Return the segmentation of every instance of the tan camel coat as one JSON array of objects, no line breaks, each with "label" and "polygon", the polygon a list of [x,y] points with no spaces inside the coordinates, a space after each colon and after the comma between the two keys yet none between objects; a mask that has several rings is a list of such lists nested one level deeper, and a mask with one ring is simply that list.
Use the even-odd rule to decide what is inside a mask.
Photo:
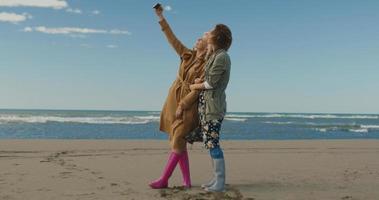
[{"label": "tan camel coat", "polygon": [[[194,83],[195,78],[203,78],[205,73],[204,71],[205,59],[197,57],[196,51],[187,48],[178,40],[172,31],[166,20],[163,19],[159,22],[163,31],[166,36],[168,41],[178,54],[181,60],[176,80],[175,80],[170,88],[160,116],[160,130],[169,134],[169,138],[171,147],[176,150],[184,150],[186,146],[186,142],[184,138],[187,134],[197,127],[199,122],[198,117],[198,99],[199,91],[191,91],[189,86]],[[177,120],[175,115],[178,105],[181,105],[184,110],[181,118]]]}]

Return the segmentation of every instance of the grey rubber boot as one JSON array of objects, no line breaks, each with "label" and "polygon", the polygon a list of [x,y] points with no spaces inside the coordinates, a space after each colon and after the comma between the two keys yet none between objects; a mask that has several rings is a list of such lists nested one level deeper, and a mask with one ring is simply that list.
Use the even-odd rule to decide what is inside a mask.
[{"label": "grey rubber boot", "polygon": [[[201,188],[205,189],[203,188],[209,187],[213,185],[215,181],[215,175],[213,175],[211,180],[207,183],[202,184],[201,187]],[[213,172],[214,170],[214,164],[213,159],[211,159],[212,166]]]},{"label": "grey rubber boot", "polygon": [[203,184],[200,186],[203,188],[211,187],[216,181],[216,179],[217,178],[213,177],[210,182]]},{"label": "grey rubber boot", "polygon": [[225,187],[225,162],[223,158],[219,159],[213,159],[214,163],[214,167],[215,181],[211,186],[205,188],[206,191],[220,192],[224,191]]}]

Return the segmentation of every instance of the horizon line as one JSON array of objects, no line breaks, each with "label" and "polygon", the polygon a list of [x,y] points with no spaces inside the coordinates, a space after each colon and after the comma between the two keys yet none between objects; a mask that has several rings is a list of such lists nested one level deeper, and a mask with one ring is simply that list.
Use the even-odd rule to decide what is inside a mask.
[{"label": "horizon line", "polygon": [[[112,109],[62,109],[56,108],[58,109],[38,108],[0,108],[0,111],[7,111],[5,110],[14,111],[85,111],[106,112],[162,112],[159,110],[137,110],[129,109],[131,110],[123,109],[118,109],[120,110]],[[283,113],[284,114],[289,114],[293,113],[300,114],[356,114],[375,115],[379,115],[379,113],[362,113],[354,112],[356,113],[342,112],[282,112],[262,111],[227,111],[227,113],[266,113],[275,114],[275,113],[279,114]]]}]

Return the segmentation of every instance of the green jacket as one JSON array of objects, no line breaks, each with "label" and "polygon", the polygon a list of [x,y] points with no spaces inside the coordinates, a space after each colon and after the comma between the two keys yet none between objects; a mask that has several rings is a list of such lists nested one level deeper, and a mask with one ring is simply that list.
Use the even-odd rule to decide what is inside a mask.
[{"label": "green jacket", "polygon": [[225,90],[226,90],[230,78],[231,62],[229,56],[225,50],[222,49],[218,50],[210,57],[205,66],[205,79],[209,84],[213,88],[211,89],[205,90],[204,95],[205,100],[206,114],[205,118],[208,122],[208,120],[212,120],[223,119],[226,113],[226,107],[227,107]]}]

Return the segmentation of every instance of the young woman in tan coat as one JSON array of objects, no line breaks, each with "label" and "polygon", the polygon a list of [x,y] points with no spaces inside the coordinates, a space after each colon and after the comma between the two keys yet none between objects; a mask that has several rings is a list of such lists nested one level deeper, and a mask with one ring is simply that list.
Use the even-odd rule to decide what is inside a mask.
[{"label": "young woman in tan coat", "polygon": [[168,133],[171,150],[167,163],[162,175],[159,179],[153,181],[149,184],[151,188],[156,189],[164,188],[168,187],[168,181],[178,162],[179,163],[183,178],[183,186],[190,188],[191,184],[189,168],[188,154],[186,146],[186,141],[184,138],[187,134],[195,129],[199,123],[197,106],[199,91],[191,91],[189,86],[194,83],[196,79],[204,76],[205,57],[207,50],[207,40],[205,35],[197,40],[194,49],[190,49],[186,47],[177,39],[164,17],[162,8],[158,7],[155,11],[160,20],[159,23],[168,41],[174,49],[180,58],[180,64],[176,80],[175,80],[170,88],[160,116],[160,130],[164,132]]}]

